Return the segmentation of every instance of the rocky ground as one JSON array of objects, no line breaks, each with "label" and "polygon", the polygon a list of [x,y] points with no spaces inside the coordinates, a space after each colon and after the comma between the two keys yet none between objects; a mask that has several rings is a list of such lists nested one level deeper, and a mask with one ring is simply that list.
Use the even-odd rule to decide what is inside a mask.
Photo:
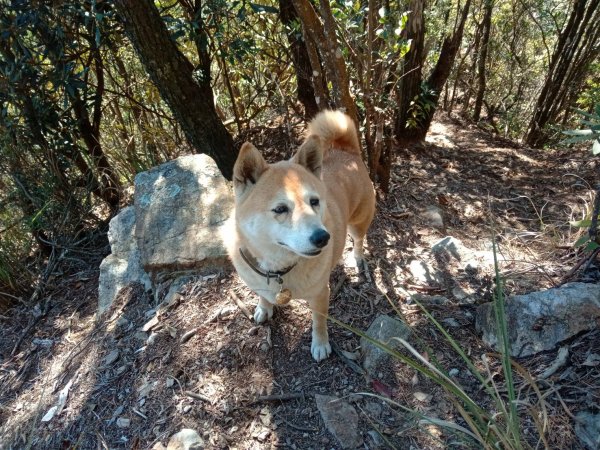
[{"label": "rocky ground", "polygon": [[[416,303],[420,302],[444,326],[486,378],[491,378],[503,392],[503,377],[498,356],[484,343],[475,327],[477,306],[492,300],[494,272],[491,242],[497,240],[506,295],[538,291],[572,281],[599,282],[599,261],[587,263],[583,254],[572,247],[582,231],[569,226],[569,220],[580,219],[591,206],[600,163],[585,150],[532,150],[495,138],[467,123],[445,117],[435,123],[424,147],[396,157],[389,194],[379,199],[377,215],[368,237],[367,253],[372,280],[359,276],[350,259],[332,273],[331,317],[345,325],[330,323],[334,355],[318,364],[310,356],[310,313],[300,301],[277,310],[273,322],[258,327],[250,318],[256,299],[232,272],[190,277],[167,302],[158,304],[139,285],[124,289],[110,309],[97,319],[98,266],[108,247],[87,259],[89,267],[76,273],[53,273],[44,295],[35,308],[18,305],[0,316],[0,448],[176,448],[175,441],[195,442],[206,448],[254,449],[273,448],[312,449],[364,448],[437,449],[477,447],[464,436],[420,419],[425,416],[466,426],[451,400],[441,388],[398,360],[364,362],[366,344],[353,330],[366,331],[376,319],[390,322],[394,335],[410,336],[410,340],[430,361],[435,361],[479,404],[494,413],[494,405],[439,331]],[[597,327],[580,333],[552,350],[517,359],[519,365],[515,377],[524,439],[535,446],[537,438],[534,418],[543,422],[547,449],[588,449],[581,439],[584,416],[594,419],[600,408],[600,332]],[[281,153],[288,157],[298,138],[280,133],[280,128],[257,130],[251,138],[274,159]],[[455,251],[440,251],[450,240]]]}]

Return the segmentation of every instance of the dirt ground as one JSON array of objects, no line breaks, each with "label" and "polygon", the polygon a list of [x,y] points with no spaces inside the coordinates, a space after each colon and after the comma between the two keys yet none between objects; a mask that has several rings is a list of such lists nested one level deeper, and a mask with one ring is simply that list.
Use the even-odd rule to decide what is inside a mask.
[{"label": "dirt ground", "polygon": [[[196,430],[210,449],[339,449],[339,443],[325,428],[314,399],[315,393],[344,397],[358,411],[363,448],[434,449],[474,447],[439,427],[421,425],[417,417],[390,403],[386,398],[423,414],[465,425],[441,389],[399,362],[382,368],[375,378],[367,379],[351,361],[359,354],[359,337],[344,328],[330,323],[330,337],[337,350],[328,360],[317,364],[310,356],[310,313],[300,301],[276,310],[274,320],[260,327],[247,317],[257,299],[232,272],[193,276],[170,304],[159,305],[137,285],[123,290],[110,310],[96,318],[99,263],[109,250],[107,243],[97,254],[87,256],[88,267],[74,273],[55,273],[35,310],[22,304],[0,314],[0,449],[76,449],[157,448],[183,427]],[[426,258],[433,243],[450,235],[472,250],[489,250],[494,230],[502,258],[501,272],[506,281],[507,294],[524,293],[559,285],[568,280],[600,280],[598,261],[569,275],[570,270],[585,256],[571,247],[582,232],[569,226],[569,220],[581,219],[593,201],[593,185],[599,181],[600,163],[587,149],[531,150],[497,138],[457,118],[439,117],[422,147],[398,154],[393,170],[390,193],[379,198],[377,215],[368,236],[367,255],[373,280],[367,283],[348,263],[332,272],[331,285],[338,289],[331,301],[331,317],[364,331],[377,315],[400,313],[445,370],[458,369],[455,380],[483,406],[494,408],[441,335],[406,294],[419,294],[430,300],[440,294],[450,301],[429,304],[430,310],[482,370],[481,355],[488,353],[491,376],[501,384],[502,373],[497,359],[481,341],[473,326],[476,306],[491,300],[494,274],[486,265],[467,272],[446,261],[434,261],[445,277],[427,284],[415,279],[408,269],[411,260]],[[586,364],[588,354],[600,354],[600,332],[596,329],[570,341],[570,362],[547,380],[538,382],[548,414],[548,447],[555,449],[581,449],[570,418],[580,410],[600,407],[600,374],[598,365]],[[251,139],[273,159],[279,154],[289,156],[298,138],[274,127],[256,131]],[[518,361],[535,378],[556,359],[556,350]],[[522,375],[515,375],[520,399],[539,407]],[[523,436],[535,443],[534,428],[523,407]],[[436,223],[425,211],[435,206],[444,224]],[[468,292],[468,302],[456,293]],[[244,309],[232,299],[238,296]]]}]

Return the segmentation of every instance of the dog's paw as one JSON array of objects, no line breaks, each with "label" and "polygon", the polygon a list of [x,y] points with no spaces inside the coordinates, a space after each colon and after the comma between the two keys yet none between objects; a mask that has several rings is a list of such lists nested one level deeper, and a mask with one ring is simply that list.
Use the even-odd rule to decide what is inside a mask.
[{"label": "dog's paw", "polygon": [[328,358],[331,353],[331,347],[328,341],[322,342],[318,342],[313,339],[311,346],[311,353],[314,359],[318,362],[327,358]]},{"label": "dog's paw", "polygon": [[254,314],[254,319],[256,323],[262,323],[272,318],[273,314],[273,307],[268,307],[266,308],[260,305],[257,305]]}]

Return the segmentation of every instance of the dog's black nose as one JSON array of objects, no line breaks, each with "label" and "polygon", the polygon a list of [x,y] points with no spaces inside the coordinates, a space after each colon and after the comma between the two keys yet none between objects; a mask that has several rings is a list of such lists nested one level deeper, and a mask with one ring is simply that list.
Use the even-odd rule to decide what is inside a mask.
[{"label": "dog's black nose", "polygon": [[330,235],[326,230],[322,229],[317,229],[319,230],[314,231],[309,240],[314,245],[319,248],[322,248],[326,246],[330,238]]}]

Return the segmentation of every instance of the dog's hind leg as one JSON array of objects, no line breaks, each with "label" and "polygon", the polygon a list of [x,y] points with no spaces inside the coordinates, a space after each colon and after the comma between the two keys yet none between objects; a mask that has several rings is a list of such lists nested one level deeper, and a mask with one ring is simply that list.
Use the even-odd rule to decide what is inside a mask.
[{"label": "dog's hind leg", "polygon": [[273,315],[273,305],[261,296],[260,295],[259,300],[254,313],[254,318],[256,323],[262,323],[269,319],[271,319]]},{"label": "dog's hind leg", "polygon": [[371,282],[372,280],[364,254],[364,240],[370,221],[369,221],[366,226],[357,224],[349,225],[348,230],[353,240],[353,254],[359,271],[363,272],[367,282]]}]

